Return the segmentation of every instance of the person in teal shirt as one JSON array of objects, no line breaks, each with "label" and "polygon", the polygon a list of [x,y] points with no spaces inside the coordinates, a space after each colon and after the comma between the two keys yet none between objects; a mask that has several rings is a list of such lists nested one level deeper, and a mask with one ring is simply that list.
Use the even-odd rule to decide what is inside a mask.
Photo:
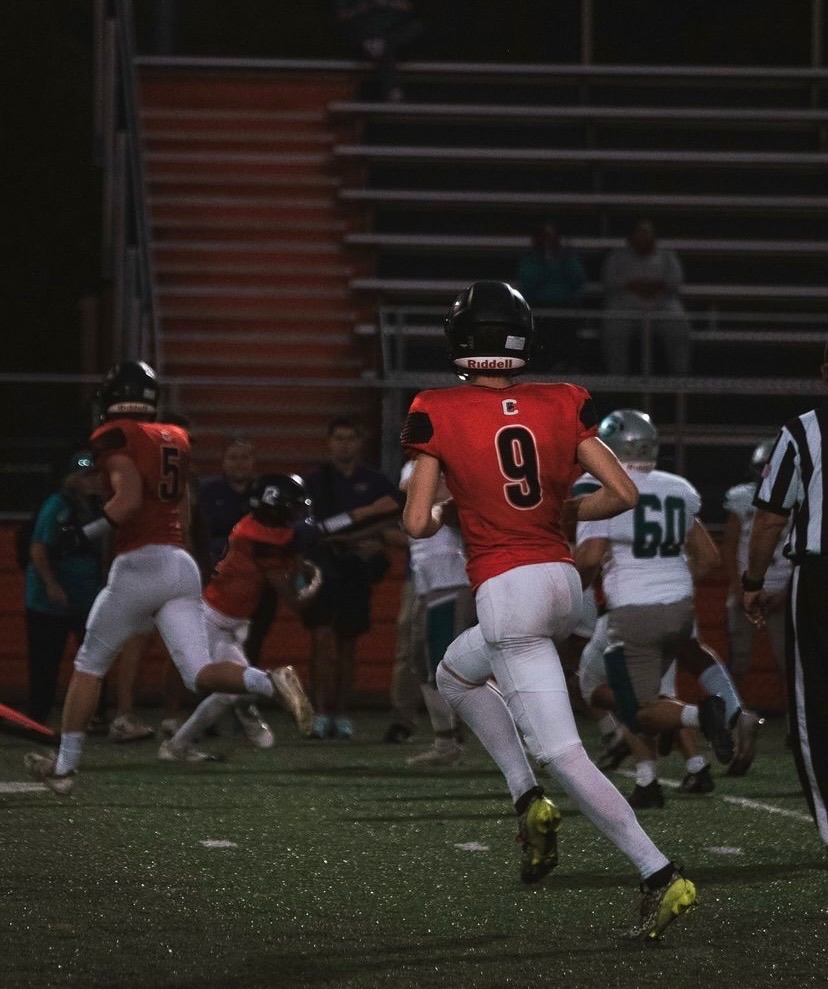
[{"label": "person in teal shirt", "polygon": [[[562,244],[559,232],[553,222],[545,221],[537,226],[532,235],[532,249],[521,257],[518,264],[518,287],[529,305],[534,309],[568,309],[579,305],[586,279],[584,268],[576,253]],[[533,361],[533,370],[577,370],[577,321],[571,317],[542,317],[535,316],[537,348]]]},{"label": "person in teal shirt", "polygon": [[69,636],[73,634],[78,642],[82,639],[88,614],[102,583],[102,561],[100,548],[91,544],[68,553],[61,547],[61,528],[66,525],[83,525],[100,515],[99,480],[89,451],[79,451],[62,466],[59,489],[45,499],[38,512],[32,533],[25,575],[25,602],[29,673],[29,714],[36,722],[47,723],[55,698],[60,664]]}]

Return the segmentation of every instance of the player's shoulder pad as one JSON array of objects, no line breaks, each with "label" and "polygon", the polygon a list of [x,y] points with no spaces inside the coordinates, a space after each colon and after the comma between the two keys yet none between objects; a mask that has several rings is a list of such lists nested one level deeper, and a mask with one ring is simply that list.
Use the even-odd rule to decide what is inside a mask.
[{"label": "player's shoulder pad", "polygon": [[127,447],[128,437],[123,423],[113,423],[112,425],[104,424],[93,433],[90,439],[90,446],[95,457],[105,453],[112,452]]},{"label": "player's shoulder pad", "polygon": [[579,418],[583,427],[588,428],[596,426],[599,421],[592,397],[585,391],[585,397],[582,402],[579,413]]},{"label": "player's shoulder pad", "polygon": [[434,434],[433,424],[427,411],[409,411],[403,424],[400,440],[403,445],[421,444],[429,442]]},{"label": "player's shoulder pad", "polygon": [[175,424],[161,422],[156,424],[159,427],[158,432],[164,441],[173,441],[184,447],[189,447],[190,443],[190,438],[187,430],[182,427]]}]

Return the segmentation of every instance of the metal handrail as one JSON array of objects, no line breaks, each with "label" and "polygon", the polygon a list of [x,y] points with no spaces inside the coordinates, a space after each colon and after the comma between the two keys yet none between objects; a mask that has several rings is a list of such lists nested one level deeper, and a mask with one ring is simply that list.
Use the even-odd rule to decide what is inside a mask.
[{"label": "metal handrail", "polygon": [[142,138],[135,67],[134,14],[131,0],[97,0],[95,7],[95,79],[94,92],[96,157],[103,170],[103,243],[102,274],[114,283],[112,314],[113,326],[112,339],[116,357],[143,357],[159,367],[161,355],[157,294],[151,258],[151,228],[142,154]]},{"label": "metal handrail", "polygon": [[159,326],[156,290],[152,269],[149,207],[142,153],[143,143],[140,116],[138,112],[138,82],[135,70],[134,12],[132,0],[114,0],[116,13],[120,23],[120,80],[124,109],[130,170],[131,190],[138,249],[138,263],[140,274],[139,301],[141,305],[141,322],[142,338],[139,342],[139,353],[134,356],[145,356],[160,370]]},{"label": "metal handrail", "polygon": [[[638,392],[641,396],[641,407],[650,412],[654,395],[673,395],[675,404],[674,435],[676,468],[681,473],[685,465],[686,448],[691,440],[692,429],[687,418],[687,398],[693,394],[775,396],[824,394],[824,387],[817,377],[806,381],[775,378],[676,376],[657,376],[652,373],[653,319],[679,319],[694,323],[705,320],[707,329],[691,330],[691,340],[718,343],[753,340],[765,343],[811,343],[822,346],[828,334],[825,315],[769,313],[661,313],[569,308],[565,309],[537,309],[534,315],[549,318],[581,318],[587,327],[608,317],[637,318],[641,319],[641,374],[634,376],[577,373],[577,381],[593,393]],[[407,394],[425,387],[446,387],[454,378],[448,373],[425,373],[408,369],[406,341],[413,339],[440,339],[443,335],[442,319],[446,307],[420,306],[381,307],[378,312],[382,373],[389,388],[383,395],[383,459],[385,468],[398,465],[397,425],[403,413]],[[718,323],[756,323],[757,319],[783,328],[757,331],[744,329],[724,330],[718,328]],[[784,327],[794,323],[821,328],[801,330]],[[571,375],[543,375],[543,381],[557,378],[569,379]],[[406,322],[409,317],[426,317],[429,322]],[[743,436],[733,436],[732,441],[743,442]],[[530,366],[526,378],[532,379]]]},{"label": "metal handrail", "polygon": [[[609,78],[690,79],[713,85],[720,80],[740,80],[750,85],[771,82],[828,82],[828,67],[721,66],[703,65],[620,65],[520,63],[405,61],[398,66],[402,72],[413,75],[450,75],[540,78],[571,77],[584,80]],[[149,68],[218,69],[320,70],[350,72],[373,69],[369,62],[337,59],[300,59],[194,56],[141,55],[137,60],[137,66]]]}]

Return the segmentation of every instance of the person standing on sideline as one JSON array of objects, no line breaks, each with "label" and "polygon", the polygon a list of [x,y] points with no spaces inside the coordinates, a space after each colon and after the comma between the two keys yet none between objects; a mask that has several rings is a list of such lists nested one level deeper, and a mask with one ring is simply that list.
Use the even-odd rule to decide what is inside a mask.
[{"label": "person standing on sideline", "polygon": [[196,561],[184,547],[187,529],[190,444],[185,429],[156,420],[160,386],[153,368],[141,361],[126,361],[113,366],[100,385],[97,397],[101,424],[91,435],[90,447],[109,494],[101,517],[85,525],[68,523],[61,532],[65,548],[80,547],[111,534],[115,553],[106,584],[93,603],[64,704],[60,746],[57,755],[28,752],[23,760],[31,776],[62,796],[73,790],[88,725],[97,704],[102,679],[128,639],[155,624],[187,688],[207,692],[254,693],[271,698],[276,690],[272,677],[264,671],[226,661],[211,663],[202,605],[200,573]]},{"label": "person standing on sideline", "polygon": [[[476,735],[503,772],[518,816],[518,834],[523,848],[521,879],[529,883],[542,879],[556,864],[560,812],[538,786],[519,736],[536,762],[551,774],[589,820],[633,862],[642,879],[640,913],[630,938],[658,940],[669,923],[695,903],[696,889],[645,833],[625,799],[588,757],[577,730],[555,640],[564,639],[578,622],[582,605],[581,585],[565,534],[578,521],[611,517],[635,507],[638,491],[617,458],[596,435],[597,417],[588,391],[569,383],[516,383],[514,378],[527,364],[533,339],[533,314],[521,295],[505,282],[476,281],[456,298],[445,323],[453,368],[469,382],[459,387],[421,392],[413,400],[402,430],[401,443],[416,458],[403,516],[404,528],[412,538],[433,537],[445,523],[458,521],[464,540],[479,623],[461,634],[448,649],[436,672],[439,692]],[[577,470],[588,470],[603,486],[578,499],[568,497]],[[434,504],[442,471],[452,499]]]},{"label": "person standing on sideline", "polygon": [[[474,600],[466,571],[466,558],[459,530],[445,525],[431,538],[410,540],[412,578],[415,592],[414,623],[421,631],[416,638],[419,649],[416,656],[418,663],[417,673],[422,697],[434,736],[430,748],[406,759],[409,766],[437,766],[452,765],[461,759],[463,752],[461,730],[457,715],[435,687],[436,670],[449,645],[461,632],[475,624]],[[410,459],[403,467],[400,489],[406,491],[414,467]],[[442,477],[436,493],[437,501],[445,500],[449,495]]]},{"label": "person standing on sideline", "polygon": [[79,644],[82,639],[89,611],[102,584],[102,552],[90,544],[75,551],[63,552],[59,544],[61,527],[71,521],[83,525],[93,521],[100,514],[99,478],[94,468],[91,451],[85,450],[72,454],[61,467],[59,488],[43,502],[37,514],[31,533],[25,577],[25,599],[29,678],[29,714],[36,722],[47,723],[55,701],[60,665],[69,636],[74,634]]},{"label": "person standing on sideline", "polygon": [[397,524],[399,517],[399,494],[393,483],[379,471],[368,467],[361,462],[362,433],[348,417],[337,417],[330,422],[328,428],[329,461],[304,479],[317,515],[319,531],[327,538],[307,555],[321,568],[323,580],[320,591],[305,608],[302,619],[312,638],[311,669],[312,700],[317,713],[311,735],[318,739],[333,737],[345,740],[352,738],[354,728],[348,712],[354,675],[356,642],[369,628],[373,588],[386,573],[390,563],[384,549],[383,529]]},{"label": "person standing on sideline", "polygon": [[[828,523],[826,519],[828,488],[824,452],[828,443],[828,405],[824,404],[788,421],[782,428],[766,464],[753,503],[756,508],[748,551],[748,562],[741,579],[744,610],[757,627],[764,625],[769,596],[764,588],[765,576],[774,556],[780,536],[791,517],[791,527],[784,554],[794,563],[787,605],[786,666],[790,736],[797,771],[821,840],[828,846],[828,605]],[[826,343],[821,370],[822,381],[828,385],[828,347]]]}]

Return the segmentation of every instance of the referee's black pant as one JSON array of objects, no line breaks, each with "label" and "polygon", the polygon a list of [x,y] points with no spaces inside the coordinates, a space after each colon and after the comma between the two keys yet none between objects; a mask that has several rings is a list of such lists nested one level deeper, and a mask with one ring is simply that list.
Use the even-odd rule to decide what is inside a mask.
[{"label": "referee's black pant", "polygon": [[787,683],[791,740],[795,762],[804,793],[823,842],[828,846],[828,558],[813,556],[795,567],[790,587],[787,614]]}]

